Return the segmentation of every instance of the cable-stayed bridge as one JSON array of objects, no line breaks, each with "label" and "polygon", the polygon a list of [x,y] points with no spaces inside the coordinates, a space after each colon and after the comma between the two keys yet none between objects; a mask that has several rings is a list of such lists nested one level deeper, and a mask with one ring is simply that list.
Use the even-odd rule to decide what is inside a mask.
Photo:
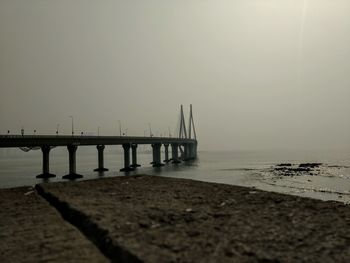
[{"label": "cable-stayed bridge", "polygon": [[[104,150],[106,145],[122,145],[124,152],[124,167],[119,171],[132,171],[141,165],[137,161],[137,149],[138,145],[151,145],[153,158],[152,165],[155,167],[160,167],[164,165],[161,160],[161,148],[164,147],[164,162],[180,163],[182,161],[192,160],[197,158],[197,142],[195,128],[192,111],[192,104],[190,107],[190,113],[188,129],[186,129],[185,120],[183,111],[183,107],[181,104],[180,117],[180,125],[178,133],[178,137],[157,137],[117,136],[113,136],[59,135],[0,135],[0,148],[20,148],[26,151],[33,149],[41,149],[43,156],[42,174],[36,176],[39,178],[46,178],[55,177],[55,175],[50,173],[49,165],[50,155],[52,148],[66,146],[69,154],[69,174],[62,177],[66,179],[74,179],[84,177],[76,172],[76,152],[79,146],[96,146],[98,154],[98,168],[94,171],[107,171],[108,169],[104,167]],[[171,159],[169,155],[169,146],[171,146]]]}]

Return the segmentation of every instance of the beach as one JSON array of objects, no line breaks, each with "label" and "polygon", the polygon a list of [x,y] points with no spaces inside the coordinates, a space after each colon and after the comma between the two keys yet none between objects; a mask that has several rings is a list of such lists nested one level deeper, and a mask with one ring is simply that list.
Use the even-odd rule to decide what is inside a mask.
[{"label": "beach", "polygon": [[166,178],[154,176],[140,175],[74,182],[40,184],[33,188],[1,189],[1,233],[0,262],[30,262],[45,261],[49,258],[57,262],[63,261],[90,262],[245,262],[348,262],[350,258],[350,210],[348,206],[339,202],[318,200],[263,191],[251,188],[181,179]]}]

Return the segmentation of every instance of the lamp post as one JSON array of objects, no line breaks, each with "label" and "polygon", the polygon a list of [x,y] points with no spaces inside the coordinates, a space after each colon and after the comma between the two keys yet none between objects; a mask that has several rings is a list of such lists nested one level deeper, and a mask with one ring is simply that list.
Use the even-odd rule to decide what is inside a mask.
[{"label": "lamp post", "polygon": [[121,122],[122,121],[118,120],[119,126],[119,132],[120,138],[122,135],[121,126]]},{"label": "lamp post", "polygon": [[151,138],[153,136],[152,132],[151,123],[148,123],[149,127],[150,135]]},{"label": "lamp post", "polygon": [[56,129],[56,134],[57,136],[59,132],[59,128],[60,124],[57,124]]},{"label": "lamp post", "polygon": [[74,134],[74,120],[73,116],[69,116],[71,119],[72,133],[72,137]]}]

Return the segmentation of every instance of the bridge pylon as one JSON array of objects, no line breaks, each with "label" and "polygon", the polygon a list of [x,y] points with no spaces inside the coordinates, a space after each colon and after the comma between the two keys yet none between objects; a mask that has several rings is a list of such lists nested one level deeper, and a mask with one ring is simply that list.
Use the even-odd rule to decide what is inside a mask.
[{"label": "bridge pylon", "polygon": [[188,130],[189,128],[188,134],[188,138],[191,139],[192,139],[192,128],[193,130],[194,139],[196,140],[196,133],[194,121],[193,117],[192,104],[190,104],[190,112],[189,121]]},{"label": "bridge pylon", "polygon": [[[188,131],[186,128],[184,113],[183,109],[183,105],[181,105],[180,112],[180,121],[179,138],[190,139],[194,139],[196,143],[186,143],[179,146],[179,148],[181,155],[181,159],[186,161],[187,160],[191,160],[196,159],[197,155],[197,146],[196,133],[194,121],[193,114],[192,104],[190,104],[190,109],[188,125]],[[195,138],[192,138],[192,134],[193,136]]]}]

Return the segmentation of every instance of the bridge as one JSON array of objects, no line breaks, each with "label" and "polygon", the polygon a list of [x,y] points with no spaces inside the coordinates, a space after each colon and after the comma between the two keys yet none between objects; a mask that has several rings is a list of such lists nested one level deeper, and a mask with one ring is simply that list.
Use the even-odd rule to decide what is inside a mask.
[{"label": "bridge", "polygon": [[[138,145],[151,145],[152,149],[153,159],[152,163],[153,167],[160,167],[164,165],[161,160],[161,148],[164,147],[164,162],[180,163],[182,161],[192,160],[197,158],[197,142],[191,104],[190,109],[190,114],[188,130],[186,128],[182,105],[181,104],[180,117],[180,127],[178,137],[155,137],[119,136],[92,136],[80,135],[81,136],[72,135],[0,135],[0,148],[20,148],[27,151],[33,149],[41,149],[43,158],[42,161],[42,173],[36,176],[39,178],[46,178],[55,177],[56,175],[50,173],[49,167],[50,151],[56,147],[67,147],[69,155],[69,174],[63,176],[64,179],[75,179],[84,177],[76,172],[76,152],[79,146],[96,146],[98,153],[98,167],[94,170],[100,172],[109,170],[104,167],[104,150],[106,145],[121,145],[124,151],[124,167],[120,171],[128,172],[134,170],[141,165],[137,161],[137,149]],[[172,155],[169,159],[169,146],[171,146],[171,151]],[[132,158],[130,159],[130,149]]]}]

